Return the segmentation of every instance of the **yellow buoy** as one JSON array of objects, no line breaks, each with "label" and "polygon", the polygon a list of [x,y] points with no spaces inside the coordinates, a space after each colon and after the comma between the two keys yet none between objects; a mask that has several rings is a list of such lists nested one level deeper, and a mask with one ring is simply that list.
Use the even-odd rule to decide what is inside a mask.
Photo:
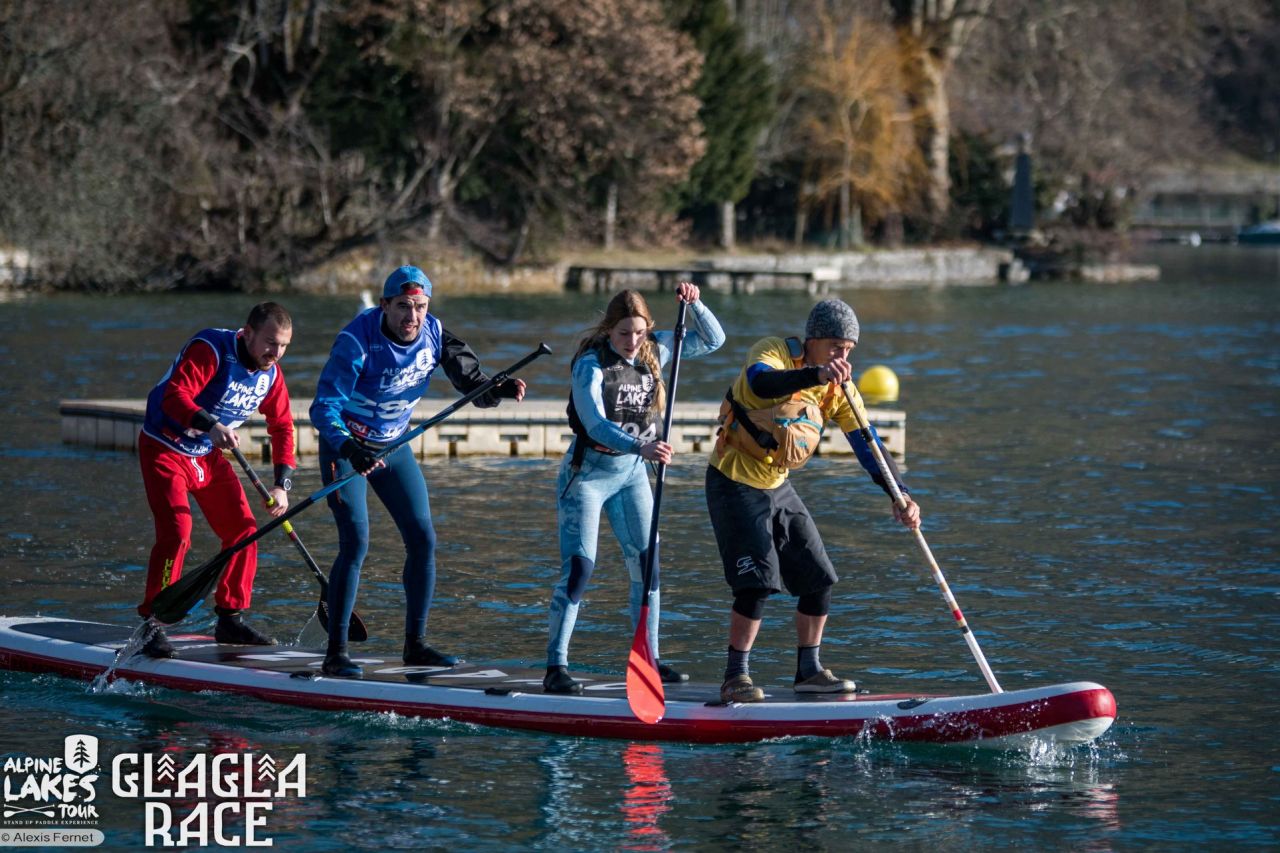
[{"label": "yellow buoy", "polygon": [[861,374],[857,384],[859,391],[867,402],[871,403],[896,402],[899,395],[899,381],[897,376],[889,367],[882,365],[876,365],[869,368]]}]

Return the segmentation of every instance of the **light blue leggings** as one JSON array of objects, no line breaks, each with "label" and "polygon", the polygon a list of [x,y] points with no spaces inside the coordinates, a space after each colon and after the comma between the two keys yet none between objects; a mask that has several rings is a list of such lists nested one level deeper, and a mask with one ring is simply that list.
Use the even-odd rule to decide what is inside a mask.
[{"label": "light blue leggings", "polygon": [[[587,449],[580,471],[575,476],[571,466],[571,452],[566,454],[560,468],[557,482],[559,531],[562,566],[561,578],[554,588],[549,612],[548,666],[567,666],[569,645],[581,601],[595,566],[600,515],[602,510],[608,514],[610,524],[620,543],[630,578],[630,610],[633,630],[639,619],[643,589],[643,557],[647,547],[652,511],[652,493],[643,458],[633,454],[613,456]],[[658,660],[658,629],[660,617],[660,596],[658,571],[656,561],[647,608],[647,630],[654,658]]]}]

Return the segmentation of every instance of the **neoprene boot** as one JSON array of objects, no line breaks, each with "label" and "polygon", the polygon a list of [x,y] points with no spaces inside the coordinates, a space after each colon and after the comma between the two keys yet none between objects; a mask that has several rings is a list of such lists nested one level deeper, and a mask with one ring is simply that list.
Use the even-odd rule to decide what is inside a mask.
[{"label": "neoprene boot", "polygon": [[583,685],[569,676],[566,666],[548,666],[543,684],[545,693],[574,695],[583,693]]},{"label": "neoprene boot", "polygon": [[[150,658],[163,659],[176,658],[176,651],[170,642],[162,626],[158,623],[151,623],[152,630],[146,642],[139,651],[139,653]],[[150,620],[143,620],[149,623]]]},{"label": "neoprene boot", "polygon": [[218,621],[214,633],[215,640],[220,644],[269,646],[278,644],[276,640],[258,631],[242,621],[241,611],[219,607],[215,607],[215,611],[218,615]]},{"label": "neoprene boot", "polygon": [[337,644],[330,642],[327,648],[326,655],[321,668],[321,673],[326,676],[341,678],[361,678],[363,673],[362,667],[352,661],[348,653],[346,644]]},{"label": "neoprene boot", "polygon": [[689,676],[666,664],[659,663],[657,668],[662,683],[667,684],[677,684],[689,681]]},{"label": "neoprene boot", "polygon": [[459,662],[458,658],[440,652],[427,645],[424,637],[407,637],[404,648],[403,659],[405,665],[453,667]]}]

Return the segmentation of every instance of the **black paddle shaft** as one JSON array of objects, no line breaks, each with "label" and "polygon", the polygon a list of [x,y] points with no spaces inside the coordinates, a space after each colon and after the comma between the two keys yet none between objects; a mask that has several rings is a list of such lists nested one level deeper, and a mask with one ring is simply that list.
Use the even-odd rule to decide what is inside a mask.
[{"label": "black paddle shaft", "polygon": [[[232,447],[231,452],[246,474],[251,483],[262,497],[272,506],[275,502],[267,488],[242,452],[238,447]],[[285,527],[286,532],[313,574],[321,581],[322,585],[327,583],[323,573],[295,530],[290,525]]]},{"label": "black paddle shaft", "polygon": [[[674,331],[673,351],[667,390],[667,399],[661,440],[669,442],[672,425],[682,348],[686,330],[685,322],[688,303],[682,300],[679,304],[676,325]],[[659,462],[656,469],[656,478],[651,521],[645,564],[643,572],[643,586],[642,601],[646,600],[651,588],[652,578],[656,564],[659,533],[659,518],[667,465]]]},{"label": "black paddle shaft", "polygon": [[[153,616],[163,623],[172,624],[184,618],[215,586],[230,558],[244,548],[260,539],[342,486],[347,481],[360,473],[353,470],[331,482],[244,538],[224,549],[205,563],[190,572],[185,572],[178,580],[161,590],[152,601]],[[551,352],[550,347],[541,342],[535,350],[475,388],[377,453],[375,459],[381,459],[453,414],[480,396],[509,380],[513,374],[537,358]]]},{"label": "black paddle shaft", "polygon": [[[289,524],[284,524],[283,528],[303,559],[306,565],[319,583],[319,601],[316,612],[316,616],[322,627],[327,631],[329,626],[328,598],[328,584],[327,579],[306,547],[295,529]],[[232,447],[231,452],[261,497],[265,499],[270,507],[275,502],[268,489],[238,447]],[[358,643],[368,639],[368,630],[360,615],[353,610],[351,614],[347,637]]]}]

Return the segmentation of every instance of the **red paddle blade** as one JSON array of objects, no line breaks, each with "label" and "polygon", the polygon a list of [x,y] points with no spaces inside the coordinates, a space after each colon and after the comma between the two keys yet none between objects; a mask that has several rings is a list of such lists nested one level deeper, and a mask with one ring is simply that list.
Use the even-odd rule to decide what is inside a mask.
[{"label": "red paddle blade", "polygon": [[647,636],[647,605],[640,610],[637,628],[629,656],[626,679],[627,697],[632,712],[640,720],[648,724],[658,723],[665,715],[665,694]]}]

